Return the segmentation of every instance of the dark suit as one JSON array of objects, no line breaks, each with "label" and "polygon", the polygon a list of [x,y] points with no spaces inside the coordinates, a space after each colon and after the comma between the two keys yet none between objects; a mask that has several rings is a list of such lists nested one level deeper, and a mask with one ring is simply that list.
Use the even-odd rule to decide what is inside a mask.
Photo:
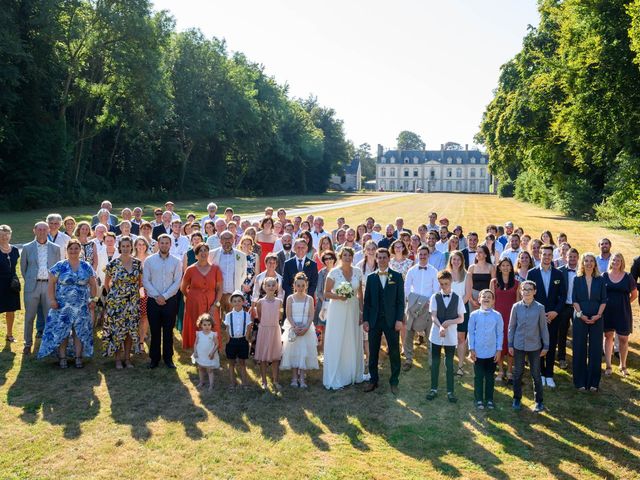
[{"label": "dark suit", "polygon": [[[566,301],[564,306],[558,317],[557,352],[557,359],[560,361],[566,361],[566,348],[568,332],[571,322],[574,310],[572,304],[573,303],[566,303]],[[569,288],[569,269],[568,265],[564,265],[557,269],[562,273],[567,290],[567,302],[571,299],[568,298]]]},{"label": "dark suit", "polygon": [[[131,222],[131,226],[130,233],[137,236],[139,235],[139,228],[140,228],[138,224]],[[115,228],[115,232],[113,232],[117,235],[121,235],[122,234],[121,229],[121,224],[119,224],[114,227]]]},{"label": "dark suit", "polygon": [[[285,255],[285,250],[281,250],[277,253],[278,263],[276,270],[276,272],[282,276],[284,272],[284,265],[287,260],[288,260]],[[295,255],[291,249],[289,252],[290,257],[291,256],[295,256]]]},{"label": "dark suit", "polygon": [[378,242],[378,247],[381,248],[390,248],[392,243],[397,240],[394,236],[390,238],[385,236],[385,237]]},{"label": "dark suit", "polygon": [[398,231],[397,228],[394,232],[394,238],[397,239],[399,238],[399,234],[402,232],[406,232],[411,235],[412,233],[413,232],[409,229],[403,228],[402,231]]},{"label": "dark suit", "polygon": [[401,274],[390,269],[384,289],[378,273],[373,273],[367,277],[363,310],[363,320],[368,323],[369,327],[368,337],[369,341],[369,363],[370,383],[376,385],[379,379],[378,372],[378,362],[381,340],[383,333],[389,347],[389,353],[391,368],[390,385],[397,385],[399,381],[400,365],[399,332],[395,330],[395,322],[403,320],[405,303],[404,294],[404,282]]},{"label": "dark suit", "polygon": [[536,289],[535,300],[545,306],[545,313],[555,311],[558,315],[552,322],[547,324],[549,333],[549,349],[545,357],[541,357],[541,375],[544,377],[553,377],[553,370],[554,366],[560,320],[559,316],[562,312],[565,306],[567,290],[563,274],[557,269],[552,266],[548,292],[545,291],[544,283],[542,278],[541,267],[536,267],[530,270],[527,275],[527,279],[536,282]]},{"label": "dark suit", "polygon": [[[293,294],[293,283],[295,275],[298,273],[298,267],[297,258],[295,255],[286,262],[285,261],[283,275],[283,289],[285,293],[285,302],[289,295]],[[303,263],[303,271],[307,277],[308,283],[307,294],[313,296],[315,295],[318,277],[317,263],[305,257]]]},{"label": "dark suit", "polygon": [[[466,270],[467,269],[469,268],[469,252],[470,252],[468,248],[464,248],[466,249],[461,250],[464,260],[464,264]],[[478,251],[476,249],[476,251],[474,253]]]},{"label": "dark suit", "polygon": [[171,233],[171,229],[169,226],[169,231],[168,233],[165,227],[162,223],[153,228],[152,233],[152,239],[157,241],[159,235],[166,233],[170,234]]}]

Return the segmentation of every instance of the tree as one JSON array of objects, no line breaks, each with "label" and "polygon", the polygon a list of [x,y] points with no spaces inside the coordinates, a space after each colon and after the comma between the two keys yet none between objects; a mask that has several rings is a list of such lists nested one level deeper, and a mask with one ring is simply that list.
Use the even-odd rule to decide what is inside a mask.
[{"label": "tree", "polygon": [[400,132],[397,138],[397,148],[403,150],[421,150],[425,148],[425,144],[419,135],[415,133],[410,131],[405,130]]}]

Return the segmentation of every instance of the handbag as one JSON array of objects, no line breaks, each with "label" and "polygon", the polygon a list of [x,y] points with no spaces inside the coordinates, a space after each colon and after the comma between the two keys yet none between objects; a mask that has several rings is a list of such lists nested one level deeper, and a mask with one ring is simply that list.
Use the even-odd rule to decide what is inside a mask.
[{"label": "handbag", "polygon": [[[16,293],[19,293],[21,289],[21,284],[18,275],[14,273],[13,272],[10,282],[9,286],[10,290]],[[9,270],[11,271],[12,266],[11,261],[9,254],[7,254],[7,258],[9,265]]]}]

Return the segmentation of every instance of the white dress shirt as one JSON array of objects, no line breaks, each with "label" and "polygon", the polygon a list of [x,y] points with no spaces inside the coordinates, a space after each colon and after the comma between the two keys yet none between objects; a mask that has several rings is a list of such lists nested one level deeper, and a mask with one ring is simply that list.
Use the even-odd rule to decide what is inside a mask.
[{"label": "white dress shirt", "polygon": [[500,255],[500,259],[502,259],[508,257],[511,261],[514,267],[516,266],[518,257],[521,251],[520,247],[516,250],[510,249],[512,248],[506,248]]},{"label": "white dress shirt", "polygon": [[202,231],[204,232],[204,225],[206,221],[210,220],[214,222],[220,218],[216,215],[213,216],[215,217],[210,217],[209,215],[205,215],[205,216],[201,218],[199,222],[201,226]]},{"label": "white dress shirt", "polygon": [[250,315],[242,310],[238,311],[232,310],[226,314],[224,319],[224,323],[228,328],[229,333],[230,337],[235,338],[240,338],[245,337],[248,326],[250,325],[252,321]]},{"label": "white dress shirt", "polygon": [[48,243],[41,244],[37,242],[37,251],[38,255],[37,260],[38,269],[37,274],[37,280],[48,280],[49,271],[48,270]]},{"label": "white dress shirt", "polygon": [[371,238],[376,244],[377,245],[381,239],[382,240],[384,237],[384,235],[374,230],[370,232]]},{"label": "white dress shirt", "polygon": [[444,253],[448,251],[448,239],[443,242],[440,240],[437,241],[435,246],[436,250],[444,254]]},{"label": "white dress shirt", "polygon": [[405,298],[407,298],[410,293],[413,293],[430,298],[439,288],[439,284],[437,278],[438,270],[428,263],[424,269],[418,263],[408,270],[405,280],[404,288]]},{"label": "white dress shirt", "polygon": [[183,257],[190,248],[189,241],[188,237],[181,235],[177,237],[173,234],[171,234],[171,239],[172,241],[170,251],[169,253],[177,258],[181,261],[183,260]]},{"label": "white dress shirt", "polygon": [[[383,270],[378,269],[374,274],[377,275],[383,288],[385,288],[388,276],[388,271],[388,269],[383,271]],[[384,273],[386,272],[387,273],[386,275],[382,275],[379,273]]]},{"label": "white dress shirt", "polygon": [[321,232],[317,232],[314,230],[310,232],[312,237],[313,245],[313,247],[318,251],[320,238],[324,236],[329,236],[327,237],[331,238],[331,235],[327,232],[323,230]]},{"label": "white dress shirt", "polygon": [[220,240],[217,234],[213,234],[207,238],[207,242],[206,242],[209,247],[209,250],[212,251],[220,247],[221,246],[220,241]]},{"label": "white dress shirt", "polygon": [[49,234],[49,240],[54,243],[60,247],[61,256],[61,260],[67,259],[67,252],[66,248],[70,238],[65,232],[58,231],[57,236],[53,237]]},{"label": "white dress shirt", "polygon": [[182,262],[174,256],[170,254],[166,257],[162,257],[159,252],[151,255],[145,260],[143,268],[143,285],[146,290],[149,297],[155,298],[162,296],[166,300],[175,295],[179,288],[182,276]]},{"label": "white dress shirt", "polygon": [[[450,325],[446,330],[446,333],[444,337],[440,337],[439,328],[434,322],[432,326],[429,338],[430,342],[437,345],[452,346],[457,346],[457,324]],[[437,312],[437,307],[436,294],[440,292],[443,296],[443,302],[446,309],[451,301],[451,297],[450,295],[454,293],[452,290],[448,297],[444,297],[444,292],[440,290],[440,291],[433,294],[430,301],[430,312]],[[458,297],[458,303],[457,314],[463,316],[466,312],[465,306],[462,298]],[[444,323],[444,319],[437,319],[441,324]]]},{"label": "white dress shirt", "polygon": [[229,253],[225,253],[224,251],[220,252],[219,259],[219,266],[221,270],[223,278],[223,293],[231,293],[235,290],[234,286],[235,270],[235,263],[234,254],[235,252],[232,248]]},{"label": "white dress shirt", "polygon": [[568,305],[572,305],[572,297],[574,280],[577,274],[574,268],[572,272],[568,269],[571,268],[567,265],[568,284],[567,289],[566,304]]}]

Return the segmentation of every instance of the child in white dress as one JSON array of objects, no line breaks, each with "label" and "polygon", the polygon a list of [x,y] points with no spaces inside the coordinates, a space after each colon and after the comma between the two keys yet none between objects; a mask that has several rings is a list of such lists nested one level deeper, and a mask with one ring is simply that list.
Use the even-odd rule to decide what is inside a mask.
[{"label": "child in white dress", "polygon": [[203,387],[205,383],[205,374],[208,374],[209,382],[209,391],[213,390],[214,378],[214,369],[220,367],[218,348],[217,334],[212,331],[213,323],[213,317],[206,313],[199,316],[197,321],[197,325],[200,330],[196,332],[196,336],[192,358],[192,362],[198,366],[199,381],[197,388]]},{"label": "child in white dress", "polygon": [[314,328],[312,328],[314,315],[314,302],[312,297],[306,294],[308,281],[306,275],[300,271],[294,278],[294,294],[287,298],[286,307],[286,319],[284,327],[283,344],[283,354],[280,369],[293,369],[291,386],[295,387],[306,388],[305,377],[305,370],[319,368],[317,356],[317,339]]}]

